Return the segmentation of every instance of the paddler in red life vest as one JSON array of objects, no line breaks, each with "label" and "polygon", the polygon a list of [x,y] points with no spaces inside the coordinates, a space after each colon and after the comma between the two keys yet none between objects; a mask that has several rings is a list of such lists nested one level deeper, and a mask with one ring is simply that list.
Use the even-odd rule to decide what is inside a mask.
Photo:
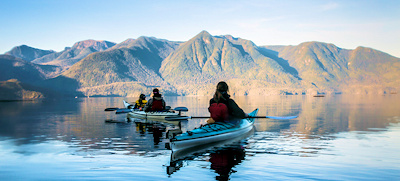
[{"label": "paddler in red life vest", "polygon": [[146,97],[144,94],[140,94],[139,98],[135,103],[134,109],[137,109],[142,110],[145,106],[147,102]]},{"label": "paddler in red life vest", "polygon": [[165,110],[166,104],[162,97],[162,96],[157,88],[153,89],[153,98],[150,99],[145,106],[143,110],[146,112],[153,111],[163,111]]},{"label": "paddler in red life vest", "polygon": [[236,103],[233,99],[231,99],[229,94],[228,93],[229,89],[227,83],[223,81],[222,81],[217,84],[216,91],[213,97],[210,101],[210,105],[208,109],[210,113],[211,117],[206,123],[221,122],[237,119],[242,119],[248,117],[248,116]]}]

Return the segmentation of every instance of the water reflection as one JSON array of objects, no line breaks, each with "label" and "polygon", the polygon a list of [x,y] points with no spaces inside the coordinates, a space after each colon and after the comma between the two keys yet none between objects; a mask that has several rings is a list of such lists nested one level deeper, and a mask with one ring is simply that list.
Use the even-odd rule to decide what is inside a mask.
[{"label": "water reflection", "polygon": [[229,140],[217,142],[212,142],[208,144],[181,150],[176,152],[172,152],[171,155],[169,164],[166,168],[167,175],[171,175],[187,165],[194,161],[208,162],[211,163],[210,169],[219,175],[215,178],[218,180],[229,180],[229,176],[236,171],[233,169],[235,165],[238,165],[244,159],[245,155],[245,148],[247,144],[246,140],[254,134],[255,128],[243,135]]},{"label": "water reflection", "polygon": [[230,144],[226,145],[226,141],[212,144],[207,146],[197,147],[197,148],[178,153],[171,153],[171,160],[169,164],[166,168],[167,174],[171,175],[186,166],[190,164],[190,162],[195,161],[210,162],[210,169],[217,173],[216,180],[229,180],[229,176],[233,173],[235,173],[234,167],[242,162],[245,158],[245,146],[246,144],[244,140],[238,142],[233,141],[228,141]]},{"label": "water reflection", "polygon": [[215,172],[219,174],[216,178],[218,180],[229,180],[229,178],[230,174],[236,172],[233,168],[234,166],[239,164],[245,157],[245,153],[244,148],[240,145],[235,146],[237,147],[229,147],[215,152],[210,154],[211,169],[215,170]]},{"label": "water reflection", "polygon": [[186,158],[173,161],[171,161],[167,167],[167,174],[170,175],[178,171],[183,167],[188,165],[190,161],[202,161],[211,163],[210,169],[217,173],[216,180],[229,180],[229,176],[233,173],[238,172],[234,168],[235,166],[240,164],[245,158],[246,154],[244,144],[243,142],[237,142],[239,143],[232,144],[222,147],[217,147],[207,151],[192,153],[191,156],[186,156]]},{"label": "water reflection", "polygon": [[[0,124],[3,126],[0,126],[0,136],[3,136],[15,138],[28,138],[34,135],[43,135],[54,134],[57,130],[57,126],[65,119],[67,120],[76,118],[76,112],[78,112],[79,108],[75,101],[63,100],[61,105],[59,102],[44,100],[40,101],[29,101],[7,102],[0,102]],[[63,115],[63,117],[57,116],[61,114]]]},{"label": "water reflection", "polygon": [[[117,115],[112,112],[104,112],[104,108],[111,107],[122,107],[122,98],[92,98],[57,100],[50,100],[27,102],[0,102],[0,153],[4,155],[15,155],[7,159],[8,163],[12,163],[23,155],[31,157],[36,155],[35,159],[39,160],[43,157],[42,153],[53,153],[52,157],[58,158],[67,155],[79,156],[75,162],[67,162],[78,170],[82,162],[89,162],[81,159],[90,159],[105,156],[122,156],[115,161],[104,165],[112,165],[130,158],[166,157],[167,161],[163,160],[149,164],[142,160],[138,165],[147,171],[168,163],[167,172],[175,177],[181,174],[175,174],[178,170],[195,169],[186,167],[188,163],[208,170],[204,173],[213,172],[218,174],[218,179],[225,179],[234,175],[240,178],[246,178],[236,166],[243,161],[242,154],[246,156],[247,168],[266,170],[259,165],[266,165],[257,159],[275,156],[291,156],[291,158],[306,158],[317,167],[324,161],[328,161],[333,170],[339,170],[341,166],[333,167],[347,162],[346,167],[352,167],[360,161],[369,164],[371,168],[356,165],[365,170],[371,171],[372,165],[377,164],[389,171],[396,167],[386,167],[398,164],[398,146],[400,114],[400,95],[352,97],[340,95],[322,97],[292,96],[262,97],[235,97],[235,101],[247,112],[260,108],[259,115],[278,116],[300,115],[296,120],[285,120],[257,119],[254,124],[256,131],[246,139],[245,143],[240,146],[220,148],[221,146],[213,146],[205,150],[199,149],[200,153],[173,153],[163,147],[169,141],[166,137],[166,131],[180,128],[185,132],[205,123],[206,119],[194,119],[178,124],[146,121],[136,122],[127,122],[124,114]],[[195,116],[202,116],[209,115],[207,108],[209,97],[166,97],[167,104],[172,107],[185,106],[189,109],[188,115]],[[19,173],[24,164],[11,167],[8,173]],[[132,165],[133,159],[122,169],[129,169]],[[122,123],[106,123],[105,120],[116,120]],[[283,158],[277,161],[288,162],[294,160]],[[58,145],[67,145],[60,152]],[[305,167],[301,172],[310,174]],[[0,167],[5,168],[7,164],[3,162]],[[324,170],[332,175],[334,171]],[[302,161],[298,162],[310,166],[311,165]],[[318,174],[311,178],[321,178]],[[210,164],[205,168],[204,163]],[[226,161],[218,163],[221,159]],[[364,173],[361,168],[360,173]],[[121,172],[125,171],[116,169]]]},{"label": "water reflection", "polygon": [[290,156],[309,157],[315,157],[325,155],[330,155],[335,154],[331,151],[332,145],[329,143],[337,137],[330,135],[321,136],[323,135],[317,135],[309,136],[305,134],[296,133],[288,132],[284,132],[283,134],[274,132],[256,132],[248,141],[247,150],[247,154],[251,155],[268,154],[286,155]]},{"label": "water reflection", "polygon": [[399,116],[400,104],[398,101],[400,101],[399,96],[362,97],[336,96],[326,97],[320,98],[300,96],[295,96],[288,102],[282,102],[283,98],[279,101],[270,103],[267,107],[266,113],[270,116],[277,115],[299,115],[298,119],[290,121],[258,120],[256,126],[259,131],[273,131],[271,132],[287,131],[305,134],[306,136],[313,135],[333,134],[334,133],[352,131],[369,131],[372,129],[386,128],[389,124],[397,122],[391,118]]},{"label": "water reflection", "polygon": [[152,122],[150,123],[145,120],[141,120],[137,119],[137,121],[134,121],[134,122],[136,126],[136,131],[140,133],[143,136],[147,131],[147,133],[152,135],[153,137],[154,146],[155,145],[157,145],[162,141],[163,135],[166,131],[167,127],[166,125],[155,122]]},{"label": "water reflection", "polygon": [[[147,132],[142,128],[147,124],[131,123],[126,123],[124,114],[119,115],[102,111],[107,107],[122,107],[122,98],[87,98],[83,99],[69,99],[58,101],[47,100],[32,102],[0,102],[0,125],[0,136],[19,139],[18,144],[25,144],[33,140],[53,139],[66,141],[77,140],[100,140],[115,138],[125,139],[129,142],[144,142],[139,144],[153,151],[154,146],[166,141],[162,131],[169,127],[174,128],[178,126],[184,131],[193,129],[205,123],[206,119],[192,119],[179,126],[179,122],[162,124],[148,123]],[[235,97],[235,101],[248,112],[256,108],[260,109],[259,115],[279,116],[300,115],[296,120],[285,120],[257,119],[255,125],[258,132],[278,132],[284,135],[313,139],[321,137],[316,135],[326,135],[340,132],[355,131],[382,131],[390,124],[399,121],[393,117],[399,116],[400,104],[399,96],[364,97],[328,96],[321,98],[302,96],[280,96],[275,97]],[[189,108],[188,114],[196,116],[203,116],[209,114],[207,109],[208,97],[166,97],[167,103],[172,107],[185,106]],[[106,119],[119,120],[125,124],[104,124]],[[151,142],[145,141],[140,137],[153,138]],[[140,132],[131,132],[139,128]]]}]

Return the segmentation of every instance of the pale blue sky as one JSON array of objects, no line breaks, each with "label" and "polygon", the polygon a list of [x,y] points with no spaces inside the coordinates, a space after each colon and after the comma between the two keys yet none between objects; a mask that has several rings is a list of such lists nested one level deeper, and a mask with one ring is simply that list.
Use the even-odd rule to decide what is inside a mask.
[{"label": "pale blue sky", "polygon": [[273,0],[250,0],[230,1],[226,0],[218,1],[213,0],[197,1],[192,0],[172,1],[161,0],[157,1],[107,0],[0,0],[0,53],[4,53],[16,46],[24,44],[41,49],[60,51],[71,46],[76,42],[89,39],[104,40],[119,43],[129,38],[137,38],[141,36],[148,36],[175,41],[186,41],[205,30],[214,35],[230,35],[250,40],[259,45],[297,45],[303,42],[316,41],[332,43],[341,48],[354,49],[358,46],[370,47],[400,58],[400,1],[394,0]]}]

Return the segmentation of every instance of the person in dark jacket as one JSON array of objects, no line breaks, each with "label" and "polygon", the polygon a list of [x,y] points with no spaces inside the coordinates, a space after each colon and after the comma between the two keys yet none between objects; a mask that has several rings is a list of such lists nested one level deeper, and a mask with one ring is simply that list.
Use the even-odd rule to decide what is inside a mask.
[{"label": "person in dark jacket", "polygon": [[211,115],[212,121],[211,119],[207,122],[212,123],[213,121],[218,122],[227,121],[235,119],[242,119],[248,117],[248,116],[236,103],[233,99],[231,99],[229,94],[228,93],[229,89],[227,83],[223,81],[222,81],[217,84],[216,91],[212,99],[210,100],[209,105],[209,111]]},{"label": "person in dark jacket", "polygon": [[154,89],[153,90],[153,98],[152,98],[148,101],[143,109],[145,112],[154,111],[164,111],[166,107],[166,104],[162,96],[157,88],[156,88]]}]

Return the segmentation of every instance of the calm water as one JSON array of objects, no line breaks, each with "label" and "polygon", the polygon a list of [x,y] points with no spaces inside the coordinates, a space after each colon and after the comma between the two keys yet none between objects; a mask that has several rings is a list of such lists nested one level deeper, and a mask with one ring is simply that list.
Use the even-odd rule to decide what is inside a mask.
[{"label": "calm water", "polygon": [[[103,111],[108,107],[122,107],[122,98],[89,98],[57,100],[46,100],[34,102],[0,102],[0,180],[176,180],[332,180],[400,180],[400,95],[351,96],[337,95],[324,97],[294,96],[254,97],[235,97],[236,102],[247,112],[260,107],[259,115],[280,116],[300,115],[296,120],[283,120],[256,119],[254,131],[243,140],[225,145],[216,145],[207,151],[197,149],[195,154],[180,155],[184,159],[171,160],[171,151],[164,148],[166,142],[165,131],[179,127],[173,124],[157,123],[138,124],[133,122],[121,123],[106,123],[105,120],[125,121],[126,115]],[[207,109],[208,97],[166,97],[167,103],[172,107],[185,106],[189,108],[187,115],[198,116],[208,115]],[[190,130],[204,123],[206,119],[194,119],[180,123],[183,130]],[[136,100],[128,97],[128,101]]]}]

